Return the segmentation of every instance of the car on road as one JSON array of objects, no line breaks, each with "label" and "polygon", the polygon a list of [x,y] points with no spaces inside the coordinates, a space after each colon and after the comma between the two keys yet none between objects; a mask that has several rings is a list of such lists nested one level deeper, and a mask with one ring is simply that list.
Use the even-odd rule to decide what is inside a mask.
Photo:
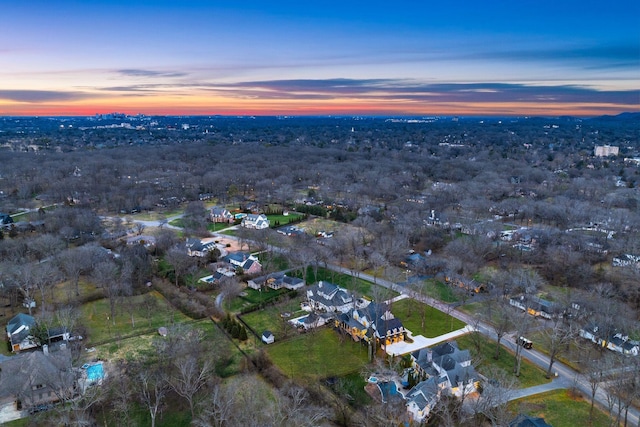
[{"label": "car on road", "polygon": [[534,346],[533,345],[532,341],[522,336],[520,336],[516,341],[517,344],[522,346],[526,349],[530,349]]}]

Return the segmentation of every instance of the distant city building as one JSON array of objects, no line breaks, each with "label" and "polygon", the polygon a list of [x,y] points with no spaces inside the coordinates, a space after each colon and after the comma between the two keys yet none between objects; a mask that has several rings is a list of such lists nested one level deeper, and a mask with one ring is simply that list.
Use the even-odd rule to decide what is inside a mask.
[{"label": "distant city building", "polygon": [[594,150],[594,154],[597,158],[598,157],[617,156],[619,152],[619,147],[615,146],[604,145],[602,146],[596,146]]}]

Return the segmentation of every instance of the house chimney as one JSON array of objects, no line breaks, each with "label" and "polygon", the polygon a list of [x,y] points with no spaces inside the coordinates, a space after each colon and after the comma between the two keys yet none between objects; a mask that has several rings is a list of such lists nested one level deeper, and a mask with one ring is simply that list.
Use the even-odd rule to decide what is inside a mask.
[{"label": "house chimney", "polygon": [[42,350],[45,355],[48,355],[49,353],[49,349],[47,344],[45,344],[42,346]]}]

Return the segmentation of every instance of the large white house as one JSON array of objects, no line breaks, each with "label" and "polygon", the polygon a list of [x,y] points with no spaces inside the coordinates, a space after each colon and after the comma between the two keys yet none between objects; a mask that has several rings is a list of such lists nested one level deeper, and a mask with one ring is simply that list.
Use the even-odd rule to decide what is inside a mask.
[{"label": "large white house", "polygon": [[307,290],[307,298],[310,305],[314,310],[345,313],[354,307],[354,300],[352,295],[346,290],[328,282],[321,281]]},{"label": "large white house", "polygon": [[265,214],[248,214],[242,221],[241,225],[246,228],[257,229],[265,229],[269,227],[269,221]]},{"label": "large white house", "polygon": [[417,384],[407,395],[407,410],[416,421],[421,422],[425,419],[438,401],[442,392],[461,398],[477,391],[479,377],[471,363],[471,357],[468,350],[459,350],[456,341],[444,343],[432,348],[426,348],[418,350],[411,355],[413,367],[418,376],[425,379]]}]

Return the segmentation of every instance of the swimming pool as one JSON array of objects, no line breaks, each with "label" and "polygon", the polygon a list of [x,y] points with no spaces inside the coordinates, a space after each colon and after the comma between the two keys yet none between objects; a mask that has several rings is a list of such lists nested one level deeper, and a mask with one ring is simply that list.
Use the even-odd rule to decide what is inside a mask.
[{"label": "swimming pool", "polygon": [[394,381],[390,381],[388,382],[381,382],[377,384],[378,388],[379,388],[382,395],[382,400],[385,404],[388,400],[389,396],[392,396],[398,394],[397,387]]},{"label": "swimming pool", "polygon": [[104,377],[104,373],[103,364],[101,363],[95,363],[97,364],[89,365],[86,369],[87,377],[88,381],[93,382],[97,382],[101,381]]},{"label": "swimming pool", "polygon": [[297,317],[299,318],[291,319],[290,321],[294,326],[298,325],[300,326],[304,326],[304,323],[308,316],[307,314],[307,316]]}]

